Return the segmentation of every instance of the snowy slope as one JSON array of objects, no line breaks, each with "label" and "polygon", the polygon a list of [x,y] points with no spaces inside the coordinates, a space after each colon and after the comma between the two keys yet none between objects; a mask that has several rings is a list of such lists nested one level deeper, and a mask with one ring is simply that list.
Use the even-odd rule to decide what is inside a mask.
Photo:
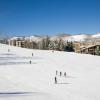
[{"label": "snowy slope", "polygon": [[[100,94],[99,96],[100,90],[100,57],[98,56],[89,55],[64,52],[55,51],[55,52],[50,51],[46,50],[34,50],[21,48],[17,47],[9,46],[2,44],[0,44],[0,100],[100,100]],[[54,84],[54,80],[56,69],[59,73],[61,71],[62,73],[67,72],[67,76],[66,77],[57,75],[57,78],[58,84]],[[32,62],[32,64],[29,63],[30,59]],[[8,52],[8,49],[10,49],[10,52]],[[32,53],[34,54],[32,58]]]},{"label": "snowy slope", "polygon": [[64,40],[68,41],[85,41],[86,39],[90,39],[91,36],[86,34],[81,34],[79,35],[74,35],[70,36]]},{"label": "snowy slope", "polygon": [[92,35],[92,38],[100,38],[100,33]]},{"label": "snowy slope", "polygon": [[28,37],[25,37],[25,40],[29,40],[30,42],[33,41],[38,42],[42,40],[42,38],[38,36],[32,36]]}]

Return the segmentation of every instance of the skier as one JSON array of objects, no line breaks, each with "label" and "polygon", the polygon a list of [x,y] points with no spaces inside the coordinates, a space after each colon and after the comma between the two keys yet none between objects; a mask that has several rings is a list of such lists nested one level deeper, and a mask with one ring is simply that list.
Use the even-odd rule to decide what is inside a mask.
[{"label": "skier", "polygon": [[8,49],[8,52],[10,52],[10,49]]},{"label": "skier", "polygon": [[62,76],[62,72],[60,72],[60,76]]},{"label": "skier", "polygon": [[57,77],[55,77],[55,84],[57,84]]},{"label": "skier", "polygon": [[56,69],[56,74],[57,76],[58,72]]},{"label": "skier", "polygon": [[65,78],[66,76],[66,71],[64,74]]},{"label": "skier", "polygon": [[33,57],[33,52],[32,55]]},{"label": "skier", "polygon": [[31,59],[29,63],[31,64],[32,63]]}]

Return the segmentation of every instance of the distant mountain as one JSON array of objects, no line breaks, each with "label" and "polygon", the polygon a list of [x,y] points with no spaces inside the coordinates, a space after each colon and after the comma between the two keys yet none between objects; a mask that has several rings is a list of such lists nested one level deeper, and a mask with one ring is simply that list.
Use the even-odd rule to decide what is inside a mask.
[{"label": "distant mountain", "polygon": [[[95,41],[93,40],[97,41],[100,41],[100,33],[96,34],[79,34],[73,35],[62,33],[64,34],[53,35],[55,36],[50,36],[50,40],[53,41],[62,39],[64,41],[93,41],[91,40]],[[13,37],[9,39],[14,40],[26,40],[38,42],[42,40],[42,39],[46,37],[47,36],[42,36],[32,35],[34,36],[24,37]]]},{"label": "distant mountain", "polygon": [[67,37],[63,40],[68,41],[84,41],[91,38],[91,35],[83,34],[79,34],[81,35],[72,35],[68,37]]},{"label": "distant mountain", "polygon": [[100,38],[100,33],[92,35],[92,38]]}]

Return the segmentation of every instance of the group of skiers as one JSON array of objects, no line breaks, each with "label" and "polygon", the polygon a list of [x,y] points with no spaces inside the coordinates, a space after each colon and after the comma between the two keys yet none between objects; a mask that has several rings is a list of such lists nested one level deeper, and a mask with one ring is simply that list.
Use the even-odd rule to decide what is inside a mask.
[{"label": "group of skiers", "polygon": [[[32,61],[30,59],[29,63],[32,64]],[[32,54],[32,58],[34,56],[33,52]]]},{"label": "group of skiers", "polygon": [[65,78],[66,76],[66,72],[62,73],[60,70],[59,74],[57,70],[56,72],[56,76],[57,75],[63,76],[63,74]]},{"label": "group of skiers", "polygon": [[[61,76],[59,77],[63,76],[66,77],[66,72],[62,73],[61,70],[59,73],[56,69],[56,75],[54,79],[55,80],[55,84],[57,84],[58,83],[57,78],[57,76]],[[30,59],[29,63],[32,64],[32,61]],[[32,54],[32,58],[34,56],[33,52]],[[8,49],[8,52],[10,52],[10,49]],[[54,51],[55,50],[51,51],[54,52]]]},{"label": "group of skiers", "polygon": [[56,71],[56,75],[54,79],[55,79],[55,84],[57,84],[57,78],[58,74],[59,76],[63,76],[66,77],[66,72],[62,73],[60,70],[59,74],[57,70]]},{"label": "group of skiers", "polygon": [[[30,59],[29,63],[32,64],[32,61]],[[32,58],[34,56],[33,52],[32,54]],[[10,52],[10,49],[8,49],[8,52]]]}]

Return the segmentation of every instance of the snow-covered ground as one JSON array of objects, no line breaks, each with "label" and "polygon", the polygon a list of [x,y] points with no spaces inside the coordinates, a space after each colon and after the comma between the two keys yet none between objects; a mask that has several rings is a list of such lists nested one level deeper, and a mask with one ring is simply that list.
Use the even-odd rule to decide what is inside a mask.
[{"label": "snow-covered ground", "polygon": [[[52,52],[51,50],[36,50],[28,49],[17,47],[10,46],[2,44],[0,44],[0,100],[100,100],[100,57],[98,56],[89,55],[85,54],[80,54],[57,51]],[[55,80],[54,81],[55,75],[57,79],[58,84],[54,84]],[[63,76],[64,72],[66,72],[67,76],[65,77]],[[62,76],[60,76],[59,72],[62,72]],[[58,75],[56,75],[56,74],[56,70],[58,71]],[[10,50],[8,53],[8,49]],[[31,65],[30,61],[32,61]],[[33,52],[33,57],[32,55]]]}]

